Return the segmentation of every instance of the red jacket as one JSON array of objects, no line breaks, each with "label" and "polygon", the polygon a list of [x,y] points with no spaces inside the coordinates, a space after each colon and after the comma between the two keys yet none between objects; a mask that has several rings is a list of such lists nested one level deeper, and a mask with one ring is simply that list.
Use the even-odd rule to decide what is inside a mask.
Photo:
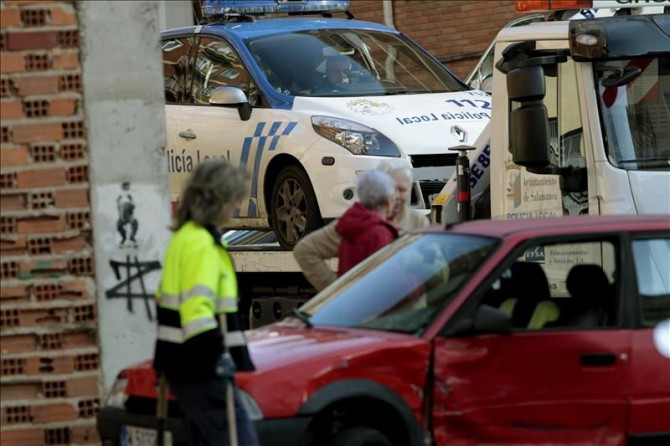
[{"label": "red jacket", "polygon": [[368,209],[362,204],[357,202],[344,213],[336,225],[336,231],[340,235],[338,277],[342,275],[363,260],[398,237],[398,228],[391,222],[385,219],[377,213]]}]

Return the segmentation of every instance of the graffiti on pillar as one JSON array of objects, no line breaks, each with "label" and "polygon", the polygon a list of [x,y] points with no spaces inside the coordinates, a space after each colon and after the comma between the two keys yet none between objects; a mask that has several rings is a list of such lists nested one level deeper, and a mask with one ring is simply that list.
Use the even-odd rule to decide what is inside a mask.
[{"label": "graffiti on pillar", "polygon": [[130,193],[130,182],[123,182],[121,187],[122,191],[117,200],[118,217],[117,224],[117,230],[121,236],[119,247],[130,247],[137,248],[136,234],[137,234],[139,223],[135,215],[135,204],[132,196]]},{"label": "graffiti on pillar", "polygon": [[110,264],[113,270],[118,283],[114,286],[106,291],[106,297],[109,299],[121,298],[126,299],[128,312],[134,313],[133,299],[140,299],[144,301],[144,306],[146,310],[147,316],[150,321],[154,320],[151,308],[151,303],[154,297],[154,293],[147,290],[144,279],[146,275],[161,268],[160,262],[156,260],[152,261],[139,261],[138,257],[127,255],[125,262],[110,260]]}]

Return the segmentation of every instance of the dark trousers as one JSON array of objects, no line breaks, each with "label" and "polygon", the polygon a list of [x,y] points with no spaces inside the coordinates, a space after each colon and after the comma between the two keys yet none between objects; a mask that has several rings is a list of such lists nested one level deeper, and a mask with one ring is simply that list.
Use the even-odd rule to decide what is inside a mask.
[{"label": "dark trousers", "polygon": [[[169,383],[170,389],[179,401],[181,409],[184,415],[184,420],[191,442],[192,446],[229,446],[229,435],[225,387],[221,379],[213,379],[197,383]],[[259,444],[256,432],[244,408],[241,404],[237,391],[235,391],[235,414],[238,437],[238,445],[243,446],[258,446]]]}]

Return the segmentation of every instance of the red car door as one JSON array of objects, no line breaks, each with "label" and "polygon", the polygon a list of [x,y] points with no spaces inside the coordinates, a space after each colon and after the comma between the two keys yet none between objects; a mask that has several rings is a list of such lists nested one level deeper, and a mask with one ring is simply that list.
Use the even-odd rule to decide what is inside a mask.
[{"label": "red car door", "polygon": [[[482,293],[471,297],[462,310],[454,318],[466,318],[484,304],[501,312],[509,310],[514,327],[511,334],[447,335],[435,337],[433,411],[433,429],[437,445],[472,444],[594,444],[623,445],[627,442],[628,405],[632,332],[621,319],[622,310],[619,286],[615,282],[619,256],[614,255],[618,241],[529,245],[512,257],[515,263],[503,268],[481,287]],[[553,308],[542,320],[537,311],[541,307]],[[574,255],[580,252],[581,266],[575,266]],[[520,305],[528,299],[532,301],[531,307]],[[525,272],[517,276],[514,268]]]},{"label": "red car door", "polygon": [[436,445],[518,442],[532,444],[543,442],[554,444],[625,444],[625,433],[627,422],[627,380],[630,373],[630,330],[603,330],[599,331],[567,331],[515,333],[511,335],[485,335],[461,339],[439,338],[435,344],[435,368],[436,388],[433,408]]},{"label": "red car door", "polygon": [[666,234],[654,234],[632,240],[631,249],[635,280],[631,282],[627,293],[636,303],[634,312],[636,328],[633,337],[633,351],[631,356],[632,374],[631,384],[630,433],[631,445],[654,441],[658,444],[670,444],[670,237]]}]

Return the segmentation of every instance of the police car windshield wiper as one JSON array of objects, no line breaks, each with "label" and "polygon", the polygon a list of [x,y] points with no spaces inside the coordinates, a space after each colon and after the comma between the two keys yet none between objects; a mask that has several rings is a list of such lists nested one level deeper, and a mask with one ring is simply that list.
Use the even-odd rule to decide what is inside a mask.
[{"label": "police car windshield wiper", "polygon": [[306,313],[302,311],[297,308],[293,308],[292,312],[295,317],[297,318],[305,324],[306,328],[311,328],[314,326],[313,325],[310,320],[310,316]]},{"label": "police car windshield wiper", "polygon": [[394,95],[407,94],[408,92],[408,90],[403,88],[401,89],[395,89],[390,91],[386,91],[385,90],[384,95]]}]

